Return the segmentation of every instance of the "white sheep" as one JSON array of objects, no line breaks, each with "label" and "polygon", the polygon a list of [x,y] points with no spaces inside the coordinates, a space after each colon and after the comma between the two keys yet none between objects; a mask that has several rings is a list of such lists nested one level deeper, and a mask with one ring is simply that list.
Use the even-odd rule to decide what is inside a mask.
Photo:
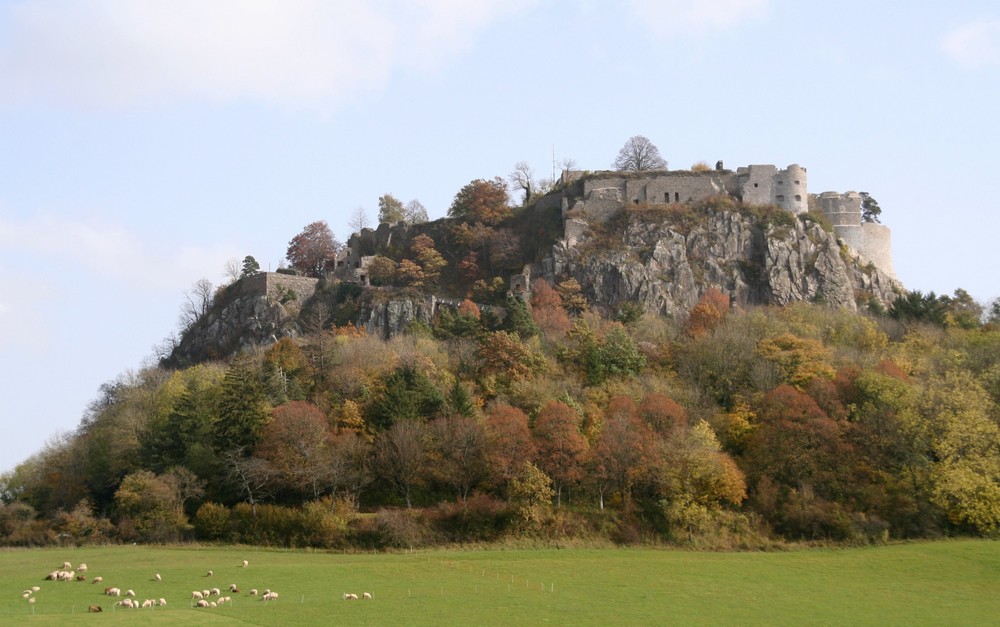
[{"label": "white sheep", "polygon": [[230,584],[229,588],[230,592],[237,593],[239,592],[237,585],[235,583],[231,584]]},{"label": "white sheep", "polygon": [[211,591],[207,589],[204,589],[201,591],[204,597],[207,597],[211,595]]},{"label": "white sheep", "polygon": [[210,577],[214,575],[214,574],[213,570],[208,570],[206,574],[207,577]]},{"label": "white sheep", "polygon": [[344,599],[347,600],[358,600],[358,595],[353,593],[345,593],[344,595]]},{"label": "white sheep", "polygon": [[192,598],[195,599],[203,599],[204,596],[202,592],[196,590],[192,592]]},{"label": "white sheep", "polygon": [[69,562],[64,562],[62,566],[62,570],[70,570],[72,567],[71,563]]},{"label": "white sheep", "polygon": [[154,605],[154,601],[150,599],[147,599],[142,602],[142,606],[141,606],[143,609],[152,607]]},{"label": "white sheep", "polygon": [[244,568],[248,567],[249,562],[247,561],[249,560],[243,560],[242,563],[242,567]]},{"label": "white sheep", "polygon": [[278,599],[278,593],[276,592],[267,592],[267,593],[263,595],[262,600],[266,602],[269,601]]},{"label": "white sheep", "polygon": [[373,595],[372,594],[368,592],[364,592],[362,596],[363,596],[363,599],[367,600],[371,600],[373,599]]},{"label": "white sheep", "polygon": [[133,607],[133,602],[130,598],[126,598],[118,602],[116,602],[116,605],[118,605],[122,607],[131,608]]},{"label": "white sheep", "polygon": [[258,590],[256,589],[252,589],[249,591],[249,595],[251,596],[255,596],[258,594]]},{"label": "white sheep", "polygon": [[218,606],[217,602],[213,602],[215,601],[209,603],[210,607],[214,608],[218,607]]},{"label": "white sheep", "polygon": [[162,581],[161,575],[158,573],[157,572],[154,576],[154,580],[158,582]]},{"label": "white sheep", "polygon": [[92,581],[92,583],[96,584],[97,583],[102,583],[103,581],[103,577],[101,576],[96,576]]},{"label": "white sheep", "polygon": [[30,591],[26,591],[22,594],[22,598],[27,599],[31,597],[31,593]]},{"label": "white sheep", "polygon": [[108,588],[106,593],[110,596],[116,596],[116,597],[121,595],[121,591],[119,588],[115,587],[110,587],[112,588]]},{"label": "white sheep", "polygon": [[32,586],[31,590],[32,592],[36,592],[40,591],[40,587],[38,586]]},{"label": "white sheep", "polygon": [[53,571],[46,575],[45,580],[57,580],[59,571]]},{"label": "white sheep", "polygon": [[134,591],[135,590],[129,589],[125,591],[125,596],[128,597],[135,597],[136,595]]},{"label": "white sheep", "polygon": [[164,606],[168,604],[164,598],[160,598],[159,600],[159,604],[160,606]]},{"label": "white sheep", "polygon": [[88,567],[86,563],[82,563],[77,567],[76,571],[77,570],[80,572],[87,572],[88,568]]},{"label": "white sheep", "polygon": [[201,599],[196,602],[196,607],[209,607],[209,602],[203,599]]},{"label": "white sheep", "polygon": [[32,597],[28,599],[28,603],[33,604],[36,602],[36,597]]},{"label": "white sheep", "polygon": [[218,588],[212,588],[209,592],[210,595],[218,596],[221,595],[221,590]]}]

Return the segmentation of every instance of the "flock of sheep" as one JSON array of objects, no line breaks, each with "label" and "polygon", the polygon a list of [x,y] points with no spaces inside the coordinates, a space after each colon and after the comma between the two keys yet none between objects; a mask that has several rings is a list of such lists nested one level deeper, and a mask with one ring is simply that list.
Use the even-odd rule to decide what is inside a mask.
[{"label": "flock of sheep", "polygon": [[[165,598],[139,600],[133,590],[110,586],[104,588],[104,594],[113,597],[126,597],[113,603],[115,607],[135,609],[150,608],[167,605]],[[219,587],[192,591],[190,599],[193,607],[204,608],[212,608],[232,603],[232,596],[224,596]],[[81,563],[73,570],[71,562],[64,562],[61,569],[51,571],[44,579],[55,581],[86,581],[87,564]],[[250,589],[247,596],[258,597],[264,602],[276,601],[279,597],[278,593],[267,588],[260,593],[255,589]],[[23,591],[22,597],[32,604],[36,602],[35,593],[40,591],[39,585]],[[344,593],[343,600],[358,600],[359,596],[353,593]],[[103,608],[97,604],[89,606],[88,612],[102,612]],[[240,592],[235,582],[228,587],[229,592],[235,594]],[[371,600],[374,596],[369,592],[363,592],[360,599]],[[93,584],[103,583],[103,577],[97,576],[91,580]],[[151,580],[158,582],[162,581],[161,575],[157,572]],[[248,560],[243,560],[240,568],[247,568],[249,564]],[[215,572],[208,570],[204,577],[213,577]]]}]

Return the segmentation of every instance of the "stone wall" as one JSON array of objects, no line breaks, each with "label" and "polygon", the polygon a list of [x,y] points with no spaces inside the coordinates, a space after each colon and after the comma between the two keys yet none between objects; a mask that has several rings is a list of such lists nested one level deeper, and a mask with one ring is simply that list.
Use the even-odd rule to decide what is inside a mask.
[{"label": "stone wall", "polygon": [[260,272],[252,276],[240,280],[240,296],[265,296],[269,302],[280,302],[287,294],[288,290],[294,291],[297,301],[303,302],[312,296],[315,292],[318,282],[315,278],[269,272]]}]

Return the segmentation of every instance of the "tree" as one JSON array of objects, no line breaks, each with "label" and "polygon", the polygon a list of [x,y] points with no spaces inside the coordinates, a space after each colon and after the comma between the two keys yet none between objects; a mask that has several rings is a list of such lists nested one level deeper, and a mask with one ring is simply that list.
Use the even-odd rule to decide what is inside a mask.
[{"label": "tree", "polygon": [[193,284],[192,288],[184,293],[185,299],[182,305],[178,324],[185,329],[192,327],[201,317],[207,314],[212,304],[214,293],[214,286],[208,279],[202,278]]},{"label": "tree", "polygon": [[331,479],[327,421],[322,411],[316,406],[304,401],[292,401],[274,409],[271,413],[271,418],[262,431],[260,441],[255,450],[254,455],[263,459],[274,469],[278,484],[282,487],[313,499],[317,498],[330,489]]},{"label": "tree", "polygon": [[866,192],[859,192],[862,199],[861,210],[862,208],[862,222],[869,223],[880,223],[880,219],[881,209],[877,201]]},{"label": "tree", "polygon": [[223,379],[219,407],[218,418],[214,425],[215,444],[219,451],[243,448],[252,449],[259,440],[261,432],[269,417],[269,411],[260,369],[250,356],[240,355],[233,360]]},{"label": "tree", "polygon": [[944,327],[947,323],[949,303],[947,296],[939,297],[932,291],[925,295],[920,290],[914,290],[898,297],[890,306],[888,314],[894,319],[904,322],[925,322]]},{"label": "tree", "polygon": [[696,338],[715,329],[722,321],[729,310],[730,298],[715,288],[709,288],[696,305],[689,313],[688,321],[685,325],[685,330],[689,336]]},{"label": "tree", "polygon": [[541,470],[529,461],[523,461],[518,475],[511,482],[509,499],[514,515],[521,526],[526,528],[536,526],[540,523],[546,511],[551,508],[551,500],[555,492],[552,487],[552,480]]},{"label": "tree", "polygon": [[497,224],[510,215],[509,196],[506,182],[500,176],[490,180],[476,179],[463,187],[456,195],[448,213],[449,217],[460,218],[468,218],[489,225]]},{"label": "tree", "polygon": [[604,488],[609,487],[620,494],[624,502],[628,505],[633,484],[640,475],[652,466],[651,451],[656,439],[650,427],[639,419],[635,405],[629,397],[615,397],[609,404],[601,430],[593,449],[594,477],[598,484],[599,502],[600,509],[604,509]]},{"label": "tree", "polygon": [[412,492],[414,488],[423,484],[425,480],[424,473],[428,451],[427,430],[423,423],[412,420],[403,420],[394,423],[387,429],[379,434],[375,441],[375,450],[374,461],[378,474],[396,488],[405,501],[408,508],[412,508]]},{"label": "tree", "polygon": [[169,475],[156,475],[145,469],[126,476],[115,494],[115,506],[120,522],[127,522],[141,540],[177,540],[180,527],[187,521],[183,511],[183,504],[174,479]]},{"label": "tree", "polygon": [[430,465],[431,470],[436,479],[448,485],[455,490],[457,498],[465,503],[471,490],[487,477],[488,471],[485,454],[486,444],[486,433],[481,423],[474,419],[459,415],[439,417],[430,424],[430,433],[432,441],[432,461]]},{"label": "tree", "polygon": [[427,222],[429,218],[426,208],[417,200],[415,199],[408,202],[404,209],[404,221],[408,224],[419,224]]},{"label": "tree", "polygon": [[367,420],[375,429],[385,429],[399,421],[414,421],[423,422],[437,415],[445,406],[445,397],[422,372],[412,365],[402,365],[385,378],[384,393],[375,398],[368,411]]},{"label": "tree", "polygon": [[243,260],[240,275],[241,279],[257,274],[260,270],[260,266],[256,259],[252,255],[247,255]]},{"label": "tree", "polygon": [[661,156],[657,147],[644,136],[638,135],[630,138],[620,151],[613,164],[614,169],[621,171],[641,171],[667,169],[667,163]]},{"label": "tree", "polygon": [[403,203],[392,195],[387,193],[379,197],[378,201],[379,211],[378,218],[380,223],[394,224],[406,220],[405,209]]},{"label": "tree", "polygon": [[291,266],[295,269],[310,276],[321,277],[328,262],[334,260],[341,246],[325,221],[316,221],[306,226],[301,233],[292,238],[286,252],[286,256]]},{"label": "tree", "polygon": [[534,457],[535,451],[527,415],[519,409],[505,404],[497,404],[488,411],[485,421],[487,440],[487,459],[493,474],[493,482],[503,488],[518,476],[523,461]]},{"label": "tree", "polygon": [[575,410],[560,401],[550,401],[540,412],[535,422],[533,434],[536,445],[536,463],[554,483],[557,500],[557,505],[561,505],[561,496],[564,487],[577,483],[583,476],[583,467],[587,450],[587,443],[579,429],[579,417]]},{"label": "tree", "polygon": [[534,173],[532,168],[527,161],[520,161],[515,164],[514,169],[508,176],[510,182],[519,188],[524,190],[524,199],[522,204],[527,205],[531,198],[533,193],[534,179]]},{"label": "tree", "polygon": [[348,225],[354,232],[360,232],[364,229],[370,227],[370,220],[366,210],[363,206],[358,206],[351,215],[349,220]]}]

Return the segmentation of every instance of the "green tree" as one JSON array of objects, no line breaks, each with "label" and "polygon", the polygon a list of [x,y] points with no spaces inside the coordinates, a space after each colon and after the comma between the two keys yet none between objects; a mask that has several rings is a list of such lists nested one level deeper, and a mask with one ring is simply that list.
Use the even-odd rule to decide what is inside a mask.
[{"label": "green tree", "polygon": [[385,223],[393,224],[406,220],[406,213],[403,203],[392,195],[387,193],[379,197],[378,201],[379,211],[378,219],[380,223]]},{"label": "green tree", "polygon": [[214,426],[214,439],[217,450],[221,451],[237,449],[253,450],[259,440],[262,429],[269,419],[269,409],[260,369],[254,359],[244,354],[233,359],[223,380],[219,403],[218,418]]},{"label": "green tree", "polygon": [[408,364],[399,367],[386,377],[384,384],[384,391],[374,399],[367,413],[367,421],[374,429],[383,430],[400,421],[413,421],[424,422],[439,414],[445,406],[445,397],[424,374],[414,366]]},{"label": "green tree", "polygon": [[947,297],[937,297],[933,291],[925,295],[917,289],[901,295],[890,305],[889,312],[890,317],[905,322],[924,322],[944,327],[947,323],[949,303]]},{"label": "green tree", "polygon": [[119,521],[119,529],[134,531],[138,539],[159,541],[178,540],[182,526],[188,522],[183,511],[183,504],[176,480],[170,475],[157,475],[145,469],[128,475],[124,478],[115,495],[115,507]]},{"label": "green tree", "polygon": [[253,256],[247,255],[243,260],[239,279],[242,279],[257,274],[260,269],[260,265]]},{"label": "green tree", "polygon": [[866,192],[859,192],[862,199],[861,210],[862,208],[862,222],[869,223],[880,223],[880,219],[881,209],[877,201]]}]

